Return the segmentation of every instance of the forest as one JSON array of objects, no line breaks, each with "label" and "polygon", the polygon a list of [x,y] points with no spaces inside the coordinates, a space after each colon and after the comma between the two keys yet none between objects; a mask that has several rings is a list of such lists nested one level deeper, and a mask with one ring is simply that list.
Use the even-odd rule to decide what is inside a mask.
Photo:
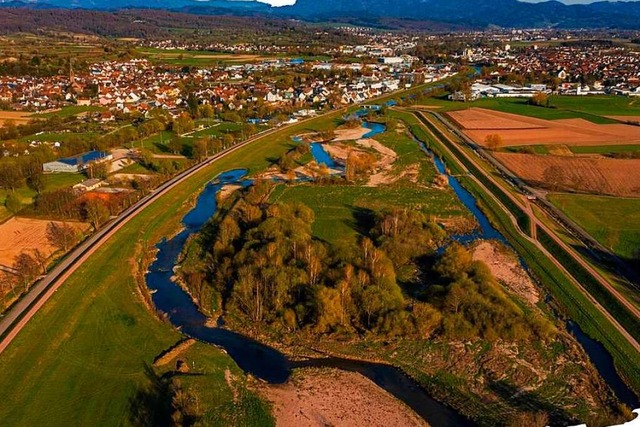
[{"label": "forest", "polygon": [[224,201],[217,214],[201,235],[190,242],[184,251],[181,273],[182,280],[205,313],[228,312],[246,319],[258,327],[266,326],[291,333],[302,331],[313,335],[406,337],[425,338],[441,336],[451,339],[481,338],[490,341],[500,339],[517,342],[530,339],[547,340],[555,335],[555,327],[542,316],[528,312],[507,296],[484,263],[473,261],[469,250],[456,243],[450,243],[444,231],[418,211],[398,209],[375,213],[372,226],[355,246],[330,245],[312,237],[313,211],[302,203],[276,204],[265,203],[274,184],[259,181],[242,194]]}]

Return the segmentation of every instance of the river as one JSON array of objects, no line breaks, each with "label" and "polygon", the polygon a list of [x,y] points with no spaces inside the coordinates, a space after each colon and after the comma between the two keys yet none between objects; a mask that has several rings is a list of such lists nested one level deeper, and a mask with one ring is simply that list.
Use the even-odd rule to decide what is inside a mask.
[{"label": "river", "polygon": [[[245,179],[247,171],[240,169],[223,173],[207,184],[198,198],[195,207],[183,217],[184,229],[171,239],[161,241],[157,246],[158,253],[146,276],[147,285],[152,292],[152,299],[157,309],[167,314],[171,323],[186,335],[223,348],[242,370],[269,383],[278,384],[286,382],[293,368],[307,366],[332,367],[348,371],[358,372],[367,377],[410,407],[433,427],[465,427],[476,425],[454,410],[432,398],[424,389],[398,369],[387,365],[336,358],[321,358],[298,362],[291,361],[279,351],[245,336],[219,326],[208,326],[206,317],[200,312],[190,296],[171,279],[179,257],[189,237],[198,232],[217,211],[216,193],[227,184],[251,185],[251,181]],[[587,352],[595,366],[621,400],[631,406],[636,407],[637,398],[616,373],[611,357],[601,345],[596,345],[572,322],[569,327]],[[423,149],[433,157],[439,172],[447,174],[451,188],[477,219],[481,229],[466,241],[482,238],[504,240],[500,233],[492,227],[485,215],[479,210],[472,195],[463,188],[455,177],[448,175],[444,164],[423,145]],[[384,126],[376,123],[364,123],[371,131],[364,136],[369,138],[385,131]],[[320,148],[312,151],[319,164],[328,155],[321,144],[315,144]],[[458,240],[464,240],[464,236],[457,236]]]}]

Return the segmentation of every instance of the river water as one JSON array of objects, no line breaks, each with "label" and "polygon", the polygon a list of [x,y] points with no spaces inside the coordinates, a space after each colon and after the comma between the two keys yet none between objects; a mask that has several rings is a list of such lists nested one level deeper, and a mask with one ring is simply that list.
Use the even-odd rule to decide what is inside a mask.
[{"label": "river water", "polygon": [[[243,371],[274,385],[286,382],[293,368],[307,366],[332,367],[348,371],[358,372],[367,377],[410,407],[433,427],[468,427],[476,424],[447,406],[435,400],[421,387],[398,369],[385,365],[338,358],[323,358],[297,362],[291,361],[277,350],[242,335],[217,326],[207,326],[207,319],[198,309],[189,295],[171,280],[180,254],[189,237],[201,229],[217,210],[216,195],[221,188],[230,183],[250,185],[251,181],[245,179],[247,171],[242,169],[224,172],[208,184],[197,199],[196,206],[183,217],[184,229],[171,239],[161,241],[157,246],[158,250],[157,258],[150,267],[146,281],[157,309],[167,314],[171,323],[186,335],[223,348]],[[575,324],[569,323],[569,329],[583,346],[599,372],[622,401],[633,407],[638,407],[637,398],[616,373],[612,359],[603,346],[587,337]],[[438,172],[447,174],[451,188],[477,219],[480,229],[471,236],[457,236],[458,240],[468,242],[479,238],[505,240],[501,234],[493,228],[486,217],[478,208],[472,195],[463,188],[455,177],[448,175],[444,164],[422,144],[423,149],[433,156]],[[320,143],[317,147],[314,151],[312,143],[312,153],[318,163],[333,162]],[[364,123],[371,131],[364,136],[369,138],[385,131],[384,126],[376,123]]]}]

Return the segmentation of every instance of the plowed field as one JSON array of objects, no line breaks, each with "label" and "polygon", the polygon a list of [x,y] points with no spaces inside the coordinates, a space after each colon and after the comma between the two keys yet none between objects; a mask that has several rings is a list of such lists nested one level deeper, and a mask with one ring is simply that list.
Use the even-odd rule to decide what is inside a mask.
[{"label": "plowed field", "polygon": [[495,157],[514,173],[534,186],[548,187],[549,171],[546,177],[544,172],[555,166],[560,171],[558,189],[583,191],[591,193],[630,197],[640,197],[640,160],[635,159],[629,160],[571,157],[509,153],[494,153]]},{"label": "plowed field", "polygon": [[507,113],[476,108],[472,108],[467,110],[448,112],[449,117],[475,142],[480,145],[484,145],[487,135],[498,134],[502,137],[504,146],[542,145],[562,144],[572,146],[631,145],[636,145],[640,143],[640,126],[621,124],[595,124],[583,119],[546,120]]},{"label": "plowed field", "polygon": [[[16,256],[23,252],[28,252],[39,249],[49,256],[53,253],[55,249],[49,242],[47,238],[47,226],[51,221],[15,217],[0,225],[0,265],[11,266],[14,262]],[[75,227],[80,231],[85,231],[90,227],[86,224],[74,222],[69,222],[69,224]]]}]

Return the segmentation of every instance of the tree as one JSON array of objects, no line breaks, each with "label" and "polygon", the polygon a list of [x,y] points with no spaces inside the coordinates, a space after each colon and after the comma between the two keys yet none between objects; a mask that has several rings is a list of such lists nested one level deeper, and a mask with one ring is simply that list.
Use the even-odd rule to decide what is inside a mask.
[{"label": "tree", "polygon": [[179,154],[182,150],[183,146],[179,138],[175,137],[171,139],[167,145],[168,148],[172,154]]},{"label": "tree", "polygon": [[87,169],[86,169],[88,177],[91,178],[103,179],[107,178],[109,171],[109,166],[108,162],[92,162],[87,165]]},{"label": "tree", "polygon": [[9,192],[5,200],[5,206],[7,210],[11,213],[15,215],[21,210],[22,206],[22,204],[18,196],[12,191],[13,192]]},{"label": "tree", "polygon": [[65,223],[60,223],[50,222],[47,226],[47,238],[50,244],[55,247],[64,252],[66,252],[74,246],[78,239],[78,234],[73,227]]},{"label": "tree", "polygon": [[19,281],[26,290],[28,290],[30,286],[38,276],[40,271],[40,266],[37,260],[31,255],[29,253],[23,252],[16,257],[13,266],[13,268]]},{"label": "tree", "polygon": [[201,161],[207,158],[209,154],[209,141],[205,138],[200,138],[195,141],[193,147],[193,158],[198,161]]},{"label": "tree", "polygon": [[195,124],[192,118],[187,114],[182,113],[178,118],[174,120],[173,125],[173,129],[176,134],[181,135],[189,132],[195,128]]},{"label": "tree", "polygon": [[93,199],[86,202],[84,208],[84,217],[92,226],[96,230],[109,219],[110,215],[109,209],[107,207],[102,201]]},{"label": "tree", "polygon": [[8,191],[11,191],[18,187],[23,178],[20,166],[15,159],[1,159],[3,160],[0,166],[0,187]]},{"label": "tree", "polygon": [[485,139],[485,144],[490,150],[495,151],[502,147],[503,143],[503,141],[502,137],[498,134],[489,134]]},{"label": "tree", "polygon": [[543,92],[536,92],[532,98],[530,100],[530,104],[535,106],[548,107],[549,105],[549,98],[547,94]]},{"label": "tree", "polygon": [[45,252],[44,252],[38,248],[33,251],[33,256],[36,261],[40,267],[41,271],[40,270],[41,274],[46,274],[48,261],[48,258]]}]

